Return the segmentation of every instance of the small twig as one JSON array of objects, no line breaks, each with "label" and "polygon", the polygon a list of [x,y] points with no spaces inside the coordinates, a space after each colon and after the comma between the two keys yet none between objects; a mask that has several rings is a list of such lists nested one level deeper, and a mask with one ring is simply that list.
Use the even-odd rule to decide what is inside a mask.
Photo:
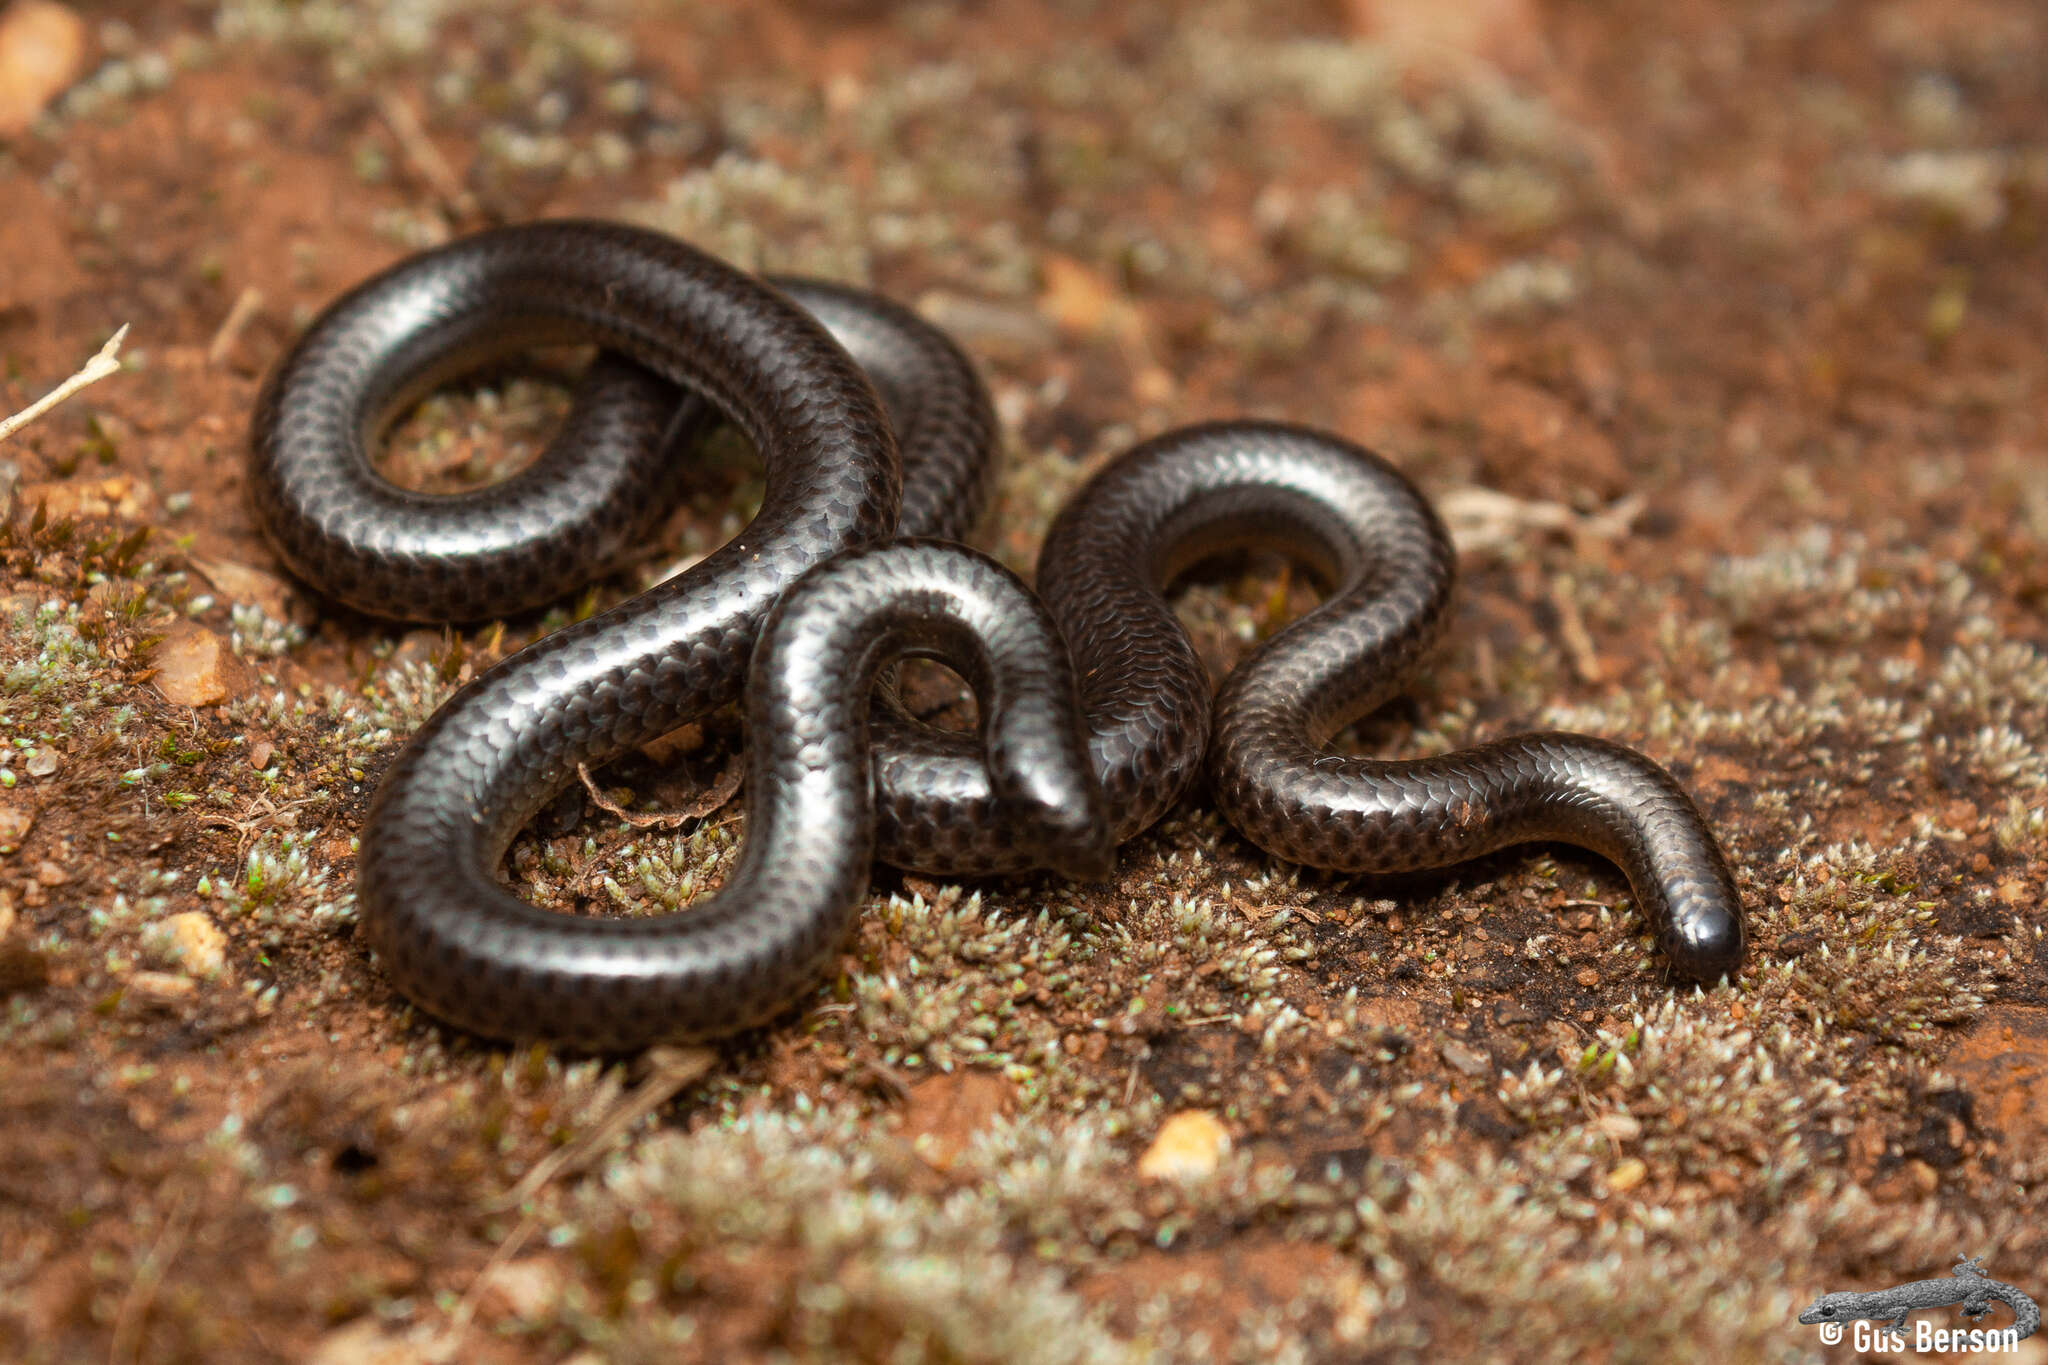
[{"label": "small twig", "polygon": [[1605,673],[1572,591],[1571,580],[1561,575],[1553,579],[1549,596],[1559,616],[1559,635],[1577,677],[1584,683],[1596,684],[1602,681]]},{"label": "small twig", "polygon": [[491,1280],[518,1252],[538,1227],[539,1218],[530,1212],[523,1216],[512,1232],[496,1249],[465,1292],[439,1339],[429,1348],[426,1358],[436,1362],[452,1360],[475,1314],[483,1290]]},{"label": "small twig", "polygon": [[1466,553],[1493,548],[1514,541],[1527,531],[1566,531],[1572,527],[1576,516],[1569,507],[1550,501],[1522,499],[1490,488],[1470,486],[1447,490],[1437,498],[1437,504],[1458,549]]},{"label": "small twig", "polygon": [[265,299],[262,291],[251,284],[242,290],[209,345],[207,356],[208,364],[217,368],[226,362],[241,334],[260,312]]},{"label": "small twig", "polygon": [[1482,636],[1475,640],[1473,652],[1474,670],[1481,696],[1492,697],[1500,691],[1496,654],[1490,641]]},{"label": "small twig", "polygon": [[[633,1092],[619,1100],[612,1110],[573,1143],[538,1161],[510,1191],[485,1206],[487,1211],[500,1212],[524,1204],[559,1174],[578,1170],[601,1154],[613,1141],[712,1068],[717,1055],[708,1048],[655,1047],[647,1053],[654,1070]],[[540,1224],[537,1212],[527,1211],[472,1281],[427,1357],[437,1362],[453,1359],[476,1313],[481,1295],[494,1276],[517,1254]]]},{"label": "small twig", "polygon": [[1615,540],[1628,534],[1647,506],[1647,501],[1642,493],[1636,492],[1619,499],[1604,511],[1584,517],[1573,534],[1597,540]]},{"label": "small twig", "polygon": [[119,349],[129,329],[125,322],[80,370],[36,402],[12,416],[0,421],[0,443],[4,441],[74,394],[119,370]]},{"label": "small twig", "polygon": [[1460,553],[1486,552],[1523,538],[1527,533],[1560,533],[1570,538],[1581,554],[1600,542],[1617,540],[1627,535],[1647,505],[1641,493],[1626,496],[1599,513],[1586,514],[1554,501],[1522,499],[1488,488],[1469,486],[1447,490],[1436,501]]},{"label": "small twig", "polygon": [[912,1093],[910,1083],[899,1072],[883,1063],[871,1059],[862,1061],[860,1069],[862,1073],[872,1077],[899,1100],[907,1101]]},{"label": "small twig", "polygon": [[848,1002],[836,1002],[815,1008],[806,1016],[802,1032],[806,1035],[804,1042],[817,1043],[817,1032],[825,1023],[837,1018],[857,1014],[857,1006]]},{"label": "small twig", "polygon": [[291,800],[281,807],[272,802],[268,794],[262,794],[251,805],[248,818],[241,820],[212,815],[201,817],[197,824],[202,828],[222,828],[236,831],[239,835],[235,858],[238,869],[256,840],[271,826],[288,819],[289,826],[296,828],[296,811],[313,801],[311,796]]},{"label": "small twig", "polygon": [[443,200],[448,209],[458,217],[466,219],[475,215],[478,209],[477,199],[463,184],[452,167],[429,137],[412,106],[396,93],[386,92],[379,99],[379,109],[398,142],[402,153],[415,170]]},{"label": "small twig", "polygon": [[616,1138],[710,1070],[717,1057],[711,1049],[657,1047],[648,1052],[654,1071],[629,1095],[620,1100],[608,1114],[573,1143],[542,1159],[509,1191],[489,1205],[491,1209],[500,1211],[522,1205],[558,1174],[578,1170],[601,1154]]},{"label": "small twig", "polygon": [[155,1242],[137,1270],[116,1317],[109,1352],[110,1365],[139,1358],[141,1337],[154,1296],[190,1229],[194,1192],[188,1187],[182,1189]]}]

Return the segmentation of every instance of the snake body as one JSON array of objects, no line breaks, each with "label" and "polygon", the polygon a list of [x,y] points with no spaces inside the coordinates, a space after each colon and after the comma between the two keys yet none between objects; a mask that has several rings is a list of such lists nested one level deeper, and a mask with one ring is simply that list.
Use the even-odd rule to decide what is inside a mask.
[{"label": "snake body", "polygon": [[[492,230],[403,261],[331,305],[269,378],[252,421],[252,490],[257,519],[290,569],[337,600],[375,615],[473,620],[551,601],[619,561],[670,508],[681,451],[716,409],[755,444],[766,471],[762,508],[740,536],[685,573],[509,657],[457,692],[412,739],[386,773],[363,829],[357,879],[363,931],[401,991],[432,1013],[470,1030],[606,1050],[725,1033],[764,1019],[803,988],[844,934],[874,858],[959,876],[1043,867],[1073,875],[1106,876],[1112,846],[1160,818],[1206,770],[1219,806],[1256,843],[1289,860],[1356,872],[1439,866],[1529,838],[1581,843],[1618,863],[1676,973],[1706,981],[1738,967],[1744,942],[1739,899],[1725,858],[1684,790],[1646,757],[1588,736],[1530,735],[1439,758],[1391,763],[1334,757],[1321,747],[1333,732],[1394,694],[1444,624],[1455,563],[1438,519],[1404,476],[1376,456],[1326,433],[1270,423],[1215,424],[1156,437],[1101,470],[1056,519],[1038,567],[1039,602],[990,560],[942,542],[967,531],[989,491],[996,426],[985,390],[951,341],[906,310],[863,292],[805,281],[760,282],[672,239],[619,225],[569,221]],[[577,918],[535,910],[499,885],[495,872],[514,833],[575,776],[724,703],[745,699],[748,837],[740,865],[709,904],[646,919]],[[455,498],[405,492],[375,474],[368,452],[382,425],[438,380],[508,349],[569,341],[602,347],[551,449],[512,480]],[[1334,595],[1234,670],[1211,712],[1209,680],[1161,594],[1195,560],[1239,544],[1281,545],[1325,580]],[[967,677],[981,705],[978,737],[934,731],[867,697],[890,662],[910,654],[939,658]]]}]

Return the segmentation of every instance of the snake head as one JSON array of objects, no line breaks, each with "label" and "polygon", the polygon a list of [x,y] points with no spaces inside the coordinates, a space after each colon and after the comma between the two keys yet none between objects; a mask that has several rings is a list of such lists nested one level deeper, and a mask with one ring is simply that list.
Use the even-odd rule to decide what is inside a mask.
[{"label": "snake head", "polygon": [[1092,765],[1074,693],[1049,689],[1036,696],[999,698],[1001,709],[993,705],[984,744],[991,782],[996,798],[995,817],[1004,822],[1007,840],[1015,847],[1029,850],[1033,863],[1076,881],[1107,881],[1115,874],[1115,838],[1106,795]]},{"label": "snake head", "polygon": [[1113,880],[1117,867],[1115,849],[1108,830],[1104,827],[1084,846],[1079,844],[1048,853],[1048,868],[1069,880],[1098,883]]},{"label": "snake head", "polygon": [[1112,880],[1117,866],[1113,833],[1104,814],[1100,800],[1075,800],[1072,793],[1035,794],[1008,799],[1004,813],[1012,821],[1012,838],[1023,846],[1033,848],[1039,865],[1069,879],[1086,883]]}]

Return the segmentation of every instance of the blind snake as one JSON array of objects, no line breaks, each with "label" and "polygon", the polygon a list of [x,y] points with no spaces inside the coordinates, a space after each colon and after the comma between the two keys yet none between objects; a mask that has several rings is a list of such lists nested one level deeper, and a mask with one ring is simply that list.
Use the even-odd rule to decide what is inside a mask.
[{"label": "blind snake", "polygon": [[[394,619],[478,619],[544,604],[621,561],[673,505],[681,453],[716,410],[752,441],[766,469],[762,508],[735,539],[683,574],[521,650],[459,690],[410,740],[385,774],[362,831],[357,882],[362,932],[401,991],[432,1014],[472,1031],[604,1051],[727,1033],[767,1019],[809,984],[844,937],[873,859],[959,876],[1042,867],[1089,879],[1108,875],[1115,845],[1159,819],[1204,772],[1222,812],[1260,847],[1289,860],[1355,873],[1433,868],[1537,838],[1583,845],[1618,864],[1674,973],[1705,982],[1738,969],[1745,941],[1738,892],[1720,847],[1682,787],[1642,754],[1585,735],[1530,734],[1431,759],[1386,762],[1329,755],[1328,737],[1397,693],[1445,624],[1456,566],[1440,521],[1406,477],[1371,452],[1307,427],[1243,422],[1183,428],[1142,444],[1097,473],[1054,522],[1032,594],[996,563],[957,544],[987,499],[997,433],[987,394],[957,347],[910,312],[864,292],[799,280],[758,281],[666,236],[613,223],[552,221],[487,231],[401,261],[328,307],[266,381],[251,423],[251,489],[257,520],[289,569],[339,602]],[[553,915],[522,902],[495,875],[513,835],[576,774],[733,700],[743,700],[748,734],[746,848],[725,887],[679,914],[617,918]],[[433,384],[501,352],[562,341],[601,347],[552,446],[525,472],[476,493],[438,497],[399,489],[374,472],[368,451],[384,425]],[[1327,583],[1332,596],[1242,661],[1215,696],[1161,591],[1197,559],[1250,544],[1284,547]],[[939,658],[967,678],[981,704],[978,736],[913,724],[873,681],[904,656]]]}]

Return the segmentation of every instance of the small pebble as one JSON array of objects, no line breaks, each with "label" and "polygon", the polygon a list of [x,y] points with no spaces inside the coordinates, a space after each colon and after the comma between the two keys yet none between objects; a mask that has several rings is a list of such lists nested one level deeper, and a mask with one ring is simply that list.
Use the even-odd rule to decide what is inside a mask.
[{"label": "small pebble", "polygon": [[689,723],[646,742],[641,747],[641,752],[653,762],[668,763],[683,755],[696,752],[703,747],[705,739],[701,726],[696,723]]},{"label": "small pebble", "polygon": [[61,762],[60,755],[53,749],[45,747],[36,751],[26,764],[26,770],[32,777],[45,778],[53,775],[58,771]]},{"label": "small pebble", "polygon": [[194,557],[190,562],[221,596],[230,602],[254,605],[275,620],[283,621],[291,618],[293,602],[291,585],[277,576],[233,561]]},{"label": "small pebble", "polygon": [[36,812],[25,806],[11,802],[0,803],[0,855],[10,855],[16,852],[34,824]]},{"label": "small pebble", "polygon": [[197,707],[213,706],[248,692],[253,686],[253,675],[247,665],[237,657],[221,637],[189,621],[174,624],[151,654],[156,673],[152,681],[162,695],[175,704]]},{"label": "small pebble", "polygon": [[483,1302],[487,1309],[528,1322],[540,1322],[555,1309],[563,1290],[563,1273],[549,1258],[527,1257],[498,1266],[484,1282],[482,1288]]},{"label": "small pebble", "polygon": [[28,129],[51,100],[82,76],[87,56],[88,36],[85,22],[68,7],[45,0],[18,0],[0,13],[0,137],[12,137]]},{"label": "small pebble", "polygon": [[192,978],[209,978],[219,975],[226,965],[226,936],[205,913],[194,911],[172,915],[146,937],[153,959],[162,965],[176,968]]},{"label": "small pebble", "polygon": [[425,1365],[426,1361],[442,1359],[403,1336],[389,1333],[374,1316],[365,1316],[331,1331],[321,1338],[303,1358],[310,1365]]},{"label": "small pebble", "polygon": [[1083,337],[1103,336],[1136,339],[1142,336],[1143,320],[1134,303],[1120,294],[1107,276],[1075,259],[1050,253],[1041,264],[1044,285],[1038,300],[1039,311],[1061,331]]},{"label": "small pebble", "polygon": [[912,1086],[905,1107],[902,1135],[925,1162],[940,1171],[950,1170],[981,1132],[997,1121],[1015,1100],[1011,1085],[988,1071],[964,1070],[931,1077]]},{"label": "small pebble", "polygon": [[1192,1180],[1208,1176],[1216,1170],[1221,1160],[1232,1148],[1229,1132],[1214,1115],[1206,1111],[1192,1110],[1175,1114],[1163,1124],[1153,1142],[1138,1162],[1138,1175],[1148,1179]]},{"label": "small pebble", "polygon": [[131,477],[122,475],[95,480],[59,480],[26,485],[19,491],[18,504],[26,509],[41,505],[50,519],[115,518],[130,522],[145,521],[153,507],[153,494],[149,486]]},{"label": "small pebble", "polygon": [[1479,1076],[1491,1070],[1492,1064],[1488,1057],[1473,1048],[1454,1040],[1447,1040],[1438,1047],[1439,1054],[1446,1064],[1462,1074],[1471,1077]]},{"label": "small pebble", "polygon": [[1647,1164],[1639,1158],[1627,1158],[1617,1164],[1606,1177],[1606,1185],[1611,1193],[1623,1193],[1642,1184],[1648,1174]]}]

